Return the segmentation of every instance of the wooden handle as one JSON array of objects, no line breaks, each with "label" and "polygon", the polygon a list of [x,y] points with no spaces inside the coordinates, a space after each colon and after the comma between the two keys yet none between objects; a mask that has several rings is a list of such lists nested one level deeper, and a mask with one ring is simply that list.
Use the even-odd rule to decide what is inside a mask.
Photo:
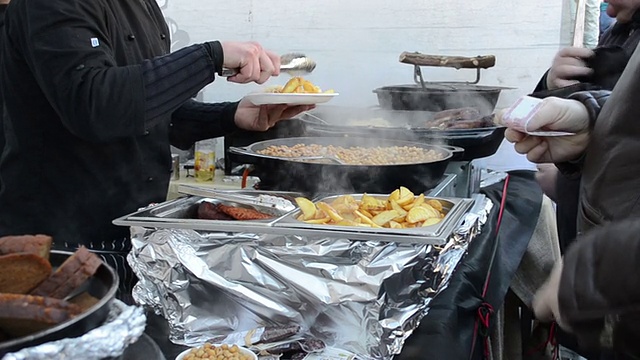
[{"label": "wooden handle", "polygon": [[423,54],[416,52],[411,53],[409,52],[403,52],[400,56],[399,61],[403,63],[422,66],[445,67],[450,67],[458,69],[465,68],[489,68],[495,66],[495,56],[491,55],[473,57],[451,56],[429,55]]}]

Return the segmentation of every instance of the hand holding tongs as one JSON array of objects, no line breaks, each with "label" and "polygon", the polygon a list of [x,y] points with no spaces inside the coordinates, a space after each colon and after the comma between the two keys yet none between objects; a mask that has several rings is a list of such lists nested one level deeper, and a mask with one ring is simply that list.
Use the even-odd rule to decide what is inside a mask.
[{"label": "hand holding tongs", "polygon": [[[289,53],[281,56],[281,60],[280,71],[288,73],[293,76],[302,76],[310,73],[316,68],[316,63],[304,54],[300,53]],[[230,77],[239,73],[239,69],[228,69],[224,68],[219,76],[226,77]]]}]

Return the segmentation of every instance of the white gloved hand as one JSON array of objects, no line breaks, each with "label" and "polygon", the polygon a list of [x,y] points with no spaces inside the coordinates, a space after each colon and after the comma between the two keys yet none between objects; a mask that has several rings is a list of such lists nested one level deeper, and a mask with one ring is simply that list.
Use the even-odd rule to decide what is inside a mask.
[{"label": "white gloved hand", "polygon": [[547,88],[551,90],[567,86],[578,83],[580,81],[574,80],[579,77],[592,74],[593,70],[586,65],[585,59],[594,56],[594,52],[590,49],[577,47],[567,47],[559,51],[554,58],[552,65],[547,75]]},{"label": "white gloved hand", "polygon": [[564,136],[532,136],[510,128],[506,130],[505,137],[508,141],[515,144],[515,150],[521,154],[526,154],[528,160],[535,163],[557,163],[576,159],[582,154],[588,145],[590,132],[589,125],[589,115],[586,108],[581,102],[574,100],[568,100],[552,97],[542,99],[541,105],[528,123],[527,130],[531,132],[536,131],[558,131],[574,133],[576,135]]}]

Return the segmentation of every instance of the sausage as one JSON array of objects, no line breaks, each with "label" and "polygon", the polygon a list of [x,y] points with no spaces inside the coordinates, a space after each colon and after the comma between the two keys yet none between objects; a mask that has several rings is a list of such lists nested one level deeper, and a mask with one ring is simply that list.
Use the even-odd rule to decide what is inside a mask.
[{"label": "sausage", "polygon": [[205,220],[233,220],[233,218],[225,213],[219,210],[217,205],[206,201],[203,201],[198,207],[197,218]]}]

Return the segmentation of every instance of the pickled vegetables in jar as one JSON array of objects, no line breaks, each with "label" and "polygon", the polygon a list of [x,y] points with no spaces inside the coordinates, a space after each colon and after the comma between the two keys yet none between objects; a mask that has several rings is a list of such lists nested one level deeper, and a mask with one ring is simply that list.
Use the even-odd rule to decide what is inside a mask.
[{"label": "pickled vegetables in jar", "polygon": [[215,172],[215,159],[216,139],[205,139],[197,142],[195,148],[195,165],[194,163],[195,177],[196,181],[200,182],[213,181]]}]

